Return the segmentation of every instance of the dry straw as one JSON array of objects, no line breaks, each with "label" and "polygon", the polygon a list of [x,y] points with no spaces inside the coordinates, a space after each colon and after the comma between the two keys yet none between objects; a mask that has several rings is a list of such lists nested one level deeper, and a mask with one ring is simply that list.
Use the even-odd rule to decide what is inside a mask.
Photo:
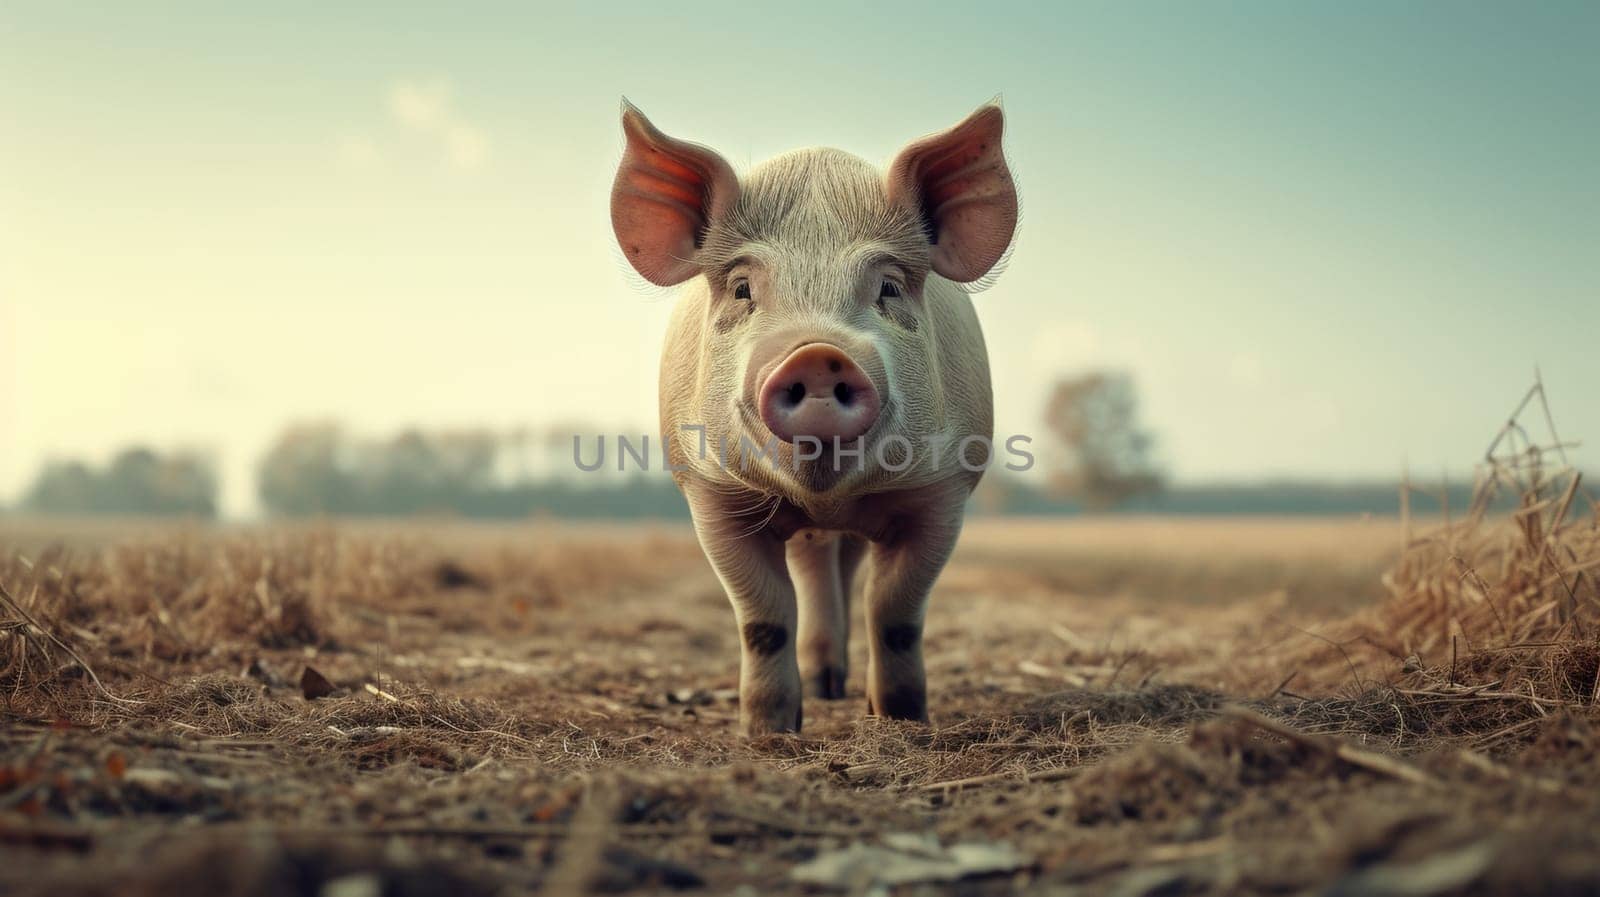
[{"label": "dry straw", "polygon": [[[1407,513],[1404,550],[1383,580],[1389,599],[1352,619],[1342,637],[1318,648],[1306,665],[1311,680],[1353,680],[1362,691],[1372,686],[1373,667],[1398,669],[1383,692],[1413,717],[1406,727],[1438,734],[1484,734],[1492,740],[1555,710],[1593,704],[1600,695],[1600,511],[1566,453],[1577,444],[1562,441],[1557,433],[1542,381],[1537,379],[1489,444],[1479,465],[1472,501],[1464,516],[1451,518],[1446,501],[1443,525],[1415,536]],[[1402,487],[1402,511],[1409,508],[1412,486]],[[1543,427],[1543,437],[1534,437],[1531,416]]]},{"label": "dry straw", "polygon": [[[1600,567],[1600,521],[1594,501],[1581,488],[1582,474],[1570,465],[1566,450],[1576,444],[1559,441],[1541,382],[1535,383],[1491,442],[1480,465],[1472,502],[1464,520],[1448,520],[1438,531],[1411,541],[1396,567],[1384,579],[1394,599],[1385,607],[1384,622],[1408,655],[1437,659],[1455,642],[1458,650],[1504,649],[1533,642],[1566,643],[1590,641],[1599,604],[1594,575]],[[1549,441],[1535,442],[1522,420],[1536,402],[1543,415]],[[1495,519],[1491,512],[1509,495],[1517,504],[1506,519]],[[1588,515],[1574,514],[1580,494],[1588,505]]]}]

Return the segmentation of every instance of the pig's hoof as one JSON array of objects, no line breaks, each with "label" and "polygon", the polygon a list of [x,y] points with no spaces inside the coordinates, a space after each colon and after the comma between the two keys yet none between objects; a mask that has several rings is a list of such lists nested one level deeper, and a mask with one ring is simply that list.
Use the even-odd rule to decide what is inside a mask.
[{"label": "pig's hoof", "polygon": [[928,717],[925,690],[911,687],[900,687],[890,690],[875,699],[869,692],[868,699],[868,714],[892,719],[914,721],[928,723]]},{"label": "pig's hoof", "polygon": [[746,737],[753,738],[772,734],[797,733],[801,730],[803,721],[802,708],[798,700],[791,703],[782,701],[766,702],[751,702],[742,708],[741,717],[741,731]]},{"label": "pig's hoof", "polygon": [[820,668],[806,679],[806,696],[829,700],[838,700],[845,697],[847,673],[844,667],[829,665]]}]

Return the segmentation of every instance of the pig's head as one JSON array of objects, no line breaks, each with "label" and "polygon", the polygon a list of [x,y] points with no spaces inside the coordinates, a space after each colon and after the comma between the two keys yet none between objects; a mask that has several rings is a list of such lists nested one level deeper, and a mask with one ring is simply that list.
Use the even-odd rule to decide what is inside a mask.
[{"label": "pig's head", "polygon": [[[1010,246],[1018,214],[1017,195],[1002,152],[1003,113],[989,104],[947,131],[910,143],[884,170],[836,149],[794,151],[757,166],[742,178],[713,150],[665,135],[626,102],[621,116],[627,145],[612,191],[610,215],[622,252],[637,272],[655,285],[668,286],[703,277],[706,299],[696,345],[664,361],[694,371],[678,425],[703,425],[711,444],[745,445],[746,464],[730,464],[732,475],[767,492],[820,494],[861,477],[885,476],[879,454],[898,468],[906,448],[919,454],[929,438],[968,435],[945,433],[939,325],[924,296],[939,279],[967,284],[988,275]],[[865,449],[864,463],[832,453],[836,442]],[[774,459],[748,464],[752,449],[776,448]]]}]

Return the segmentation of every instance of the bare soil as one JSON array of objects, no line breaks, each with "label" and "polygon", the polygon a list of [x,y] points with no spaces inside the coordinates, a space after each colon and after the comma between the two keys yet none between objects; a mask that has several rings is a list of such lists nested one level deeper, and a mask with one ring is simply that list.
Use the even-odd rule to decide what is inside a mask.
[{"label": "bare soil", "polygon": [[[0,582],[11,599],[0,612],[0,893],[401,895],[699,891],[707,893],[1458,894],[1594,893],[1600,886],[1600,771],[1595,696],[1600,647],[1568,617],[1554,638],[1510,620],[1492,640],[1454,610],[1433,639],[1416,636],[1395,604],[1430,588],[1403,559],[1397,520],[1120,520],[974,521],[936,592],[926,631],[932,726],[866,718],[858,638],[847,700],[807,702],[803,734],[746,742],[736,735],[737,644],[730,609],[685,528],[351,524],[231,529],[9,522],[0,529]],[[1010,849],[1012,867],[894,884],[869,863],[817,885],[795,871],[854,847],[894,850],[904,836]]]}]

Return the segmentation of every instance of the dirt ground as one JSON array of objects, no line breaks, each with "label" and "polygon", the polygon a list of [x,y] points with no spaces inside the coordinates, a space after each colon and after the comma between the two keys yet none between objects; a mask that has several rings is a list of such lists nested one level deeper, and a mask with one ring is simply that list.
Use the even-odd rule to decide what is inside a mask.
[{"label": "dirt ground", "polygon": [[935,594],[925,633],[932,726],[865,718],[864,646],[855,638],[848,699],[806,702],[804,733],[747,742],[735,735],[738,649],[730,609],[686,529],[661,526],[403,524],[225,528],[0,523],[0,582],[11,595],[0,633],[0,893],[410,895],[697,891],[707,893],[1394,894],[1600,893],[1600,788],[1594,699],[1600,654],[1591,635],[1548,639],[1510,624],[1492,644],[1459,621],[1443,640],[1389,634],[1403,536],[1398,520],[1118,519],[1068,521],[974,520]]}]

